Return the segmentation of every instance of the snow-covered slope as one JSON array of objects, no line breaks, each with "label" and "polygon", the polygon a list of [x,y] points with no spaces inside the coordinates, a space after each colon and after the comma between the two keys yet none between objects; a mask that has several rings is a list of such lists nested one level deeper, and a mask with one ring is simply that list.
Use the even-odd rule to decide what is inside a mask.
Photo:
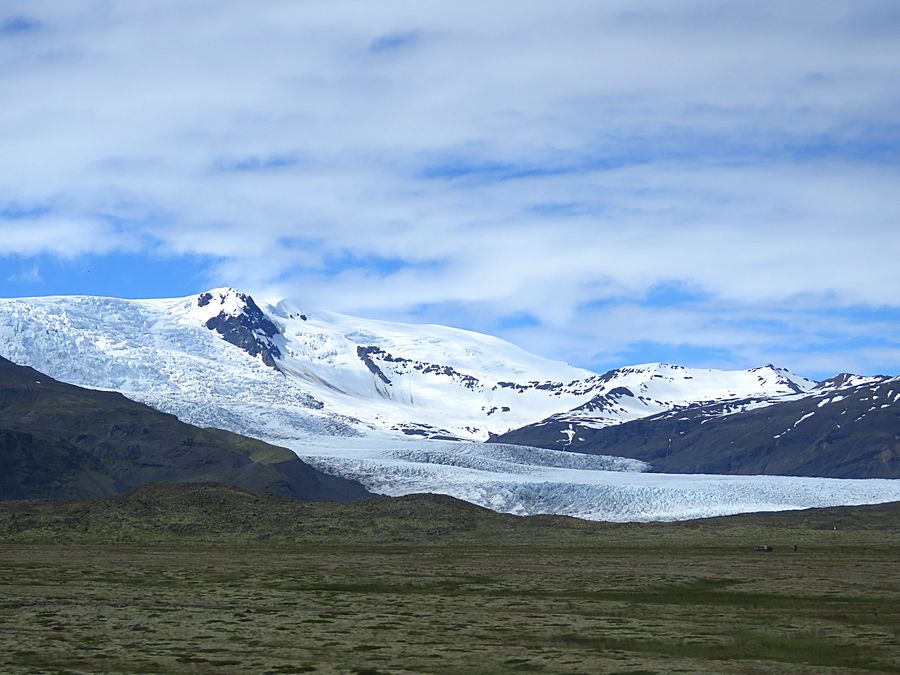
[{"label": "snow-covered slope", "polygon": [[606,426],[703,401],[771,400],[808,389],[813,383],[771,366],[745,371],[698,370],[658,364],[630,367],[600,375],[532,355],[511,344],[490,336],[442,326],[390,323],[309,310],[292,301],[258,305],[250,296],[228,288],[171,300],[124,300],[86,296],[0,300],[0,354],[16,362],[37,368],[56,378],[84,386],[113,389],[194,423],[227,428],[270,438],[290,438],[309,433],[352,435],[380,430],[424,437],[479,440],[562,413],[588,426]]},{"label": "snow-covered slope", "polygon": [[[537,357],[495,337],[439,326],[417,326],[359,319],[326,312],[304,313],[292,302],[258,306],[251,297],[231,289],[219,289],[197,296],[171,300],[125,300],[82,296],[0,300],[0,354],[15,362],[37,368],[58,379],[85,386],[113,389],[197,424],[225,427],[258,436],[292,438],[310,433],[353,435],[380,431],[430,436],[477,439],[537,420],[585,401],[587,394],[547,390],[546,383],[571,382],[591,376],[589,372]],[[513,389],[503,383],[522,382]]]},{"label": "snow-covered slope", "polygon": [[[752,398],[708,402],[700,401],[620,424],[605,425],[579,411],[557,414],[542,421],[495,437],[493,441],[585,453],[624,456],[651,463],[653,471],[688,473],[769,474],[842,478],[900,478],[900,378],[887,376],[863,377],[843,374],[817,384],[809,390],[770,398]],[[628,391],[621,397],[632,402],[636,398]]]},{"label": "snow-covered slope", "polygon": [[630,367],[600,375],[532,355],[498,338],[443,326],[390,323],[309,310],[292,301],[259,305],[249,296],[233,289],[216,289],[196,296],[170,300],[127,300],[87,297],[62,297],[0,300],[0,355],[69,382],[90,387],[114,389],[196,424],[219,426],[254,435],[288,439],[311,433],[354,435],[382,431],[425,437],[480,440],[560,414],[589,426],[607,426],[704,401],[771,400],[808,389],[813,383],[770,366],[748,371],[697,370],[659,364]]},{"label": "snow-covered slope", "polygon": [[689,368],[670,364],[653,363],[621,368],[586,380],[592,395],[588,401],[572,409],[558,413],[540,422],[560,428],[563,435],[562,446],[570,445],[579,428],[599,429],[666,412],[673,413],[689,407],[706,406],[715,403],[720,405],[721,414],[730,414],[738,410],[767,405],[812,391],[816,383],[769,364],[748,370],[729,371]]}]

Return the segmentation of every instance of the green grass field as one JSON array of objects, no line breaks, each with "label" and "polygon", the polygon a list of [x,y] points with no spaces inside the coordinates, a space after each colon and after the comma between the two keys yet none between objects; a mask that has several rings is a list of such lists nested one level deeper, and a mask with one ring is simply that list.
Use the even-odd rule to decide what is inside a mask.
[{"label": "green grass field", "polygon": [[[0,672],[204,673],[209,672],[423,672],[446,673],[519,672],[577,673],[624,672],[900,672],[900,509],[895,505],[645,525],[593,524],[558,518],[515,519],[447,499],[424,497],[335,506],[247,496],[236,491],[207,488],[194,496],[150,495],[137,504],[107,500],[95,506],[26,504],[0,506]],[[773,544],[773,553],[754,553],[755,544]]]}]

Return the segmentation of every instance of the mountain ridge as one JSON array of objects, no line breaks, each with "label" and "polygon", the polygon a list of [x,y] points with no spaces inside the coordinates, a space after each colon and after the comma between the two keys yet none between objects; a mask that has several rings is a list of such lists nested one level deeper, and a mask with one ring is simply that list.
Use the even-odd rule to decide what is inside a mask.
[{"label": "mountain ridge", "polygon": [[749,475],[766,474],[844,478],[900,478],[900,377],[865,377],[840,375],[821,382],[802,396],[788,397],[774,404],[757,406],[753,400],[700,404],[629,421],[620,425],[602,427],[578,426],[577,419],[561,415],[494,437],[491,441],[561,449],[592,454],[610,454],[649,462],[652,471],[682,473],[741,474]]}]

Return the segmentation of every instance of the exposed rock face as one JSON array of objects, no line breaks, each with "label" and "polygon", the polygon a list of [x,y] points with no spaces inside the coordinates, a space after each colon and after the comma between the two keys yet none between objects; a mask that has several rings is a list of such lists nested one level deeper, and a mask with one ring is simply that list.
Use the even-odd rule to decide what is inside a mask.
[{"label": "exposed rock face", "polygon": [[[216,331],[228,342],[244,350],[252,356],[260,355],[266,365],[280,371],[276,359],[281,358],[281,351],[272,338],[280,333],[278,327],[259,308],[251,296],[241,293],[236,293],[236,297],[243,305],[243,310],[236,314],[224,311],[208,320],[205,325],[208,329]],[[205,307],[214,300],[211,294],[205,293],[198,297],[198,306]]]},{"label": "exposed rock face", "polygon": [[387,385],[393,384],[375,360],[390,364],[396,369],[398,366],[407,371],[417,371],[423,374],[431,374],[442,375],[454,379],[467,388],[474,389],[480,384],[478,379],[470,375],[461,373],[450,366],[424,362],[393,355],[378,346],[357,346],[357,354],[371,372]]},{"label": "exposed rock face", "polygon": [[623,397],[628,397],[635,398],[635,394],[629,389],[625,387],[615,387],[604,394],[596,396],[586,403],[574,409],[577,411],[602,412],[613,410]]},{"label": "exposed rock face", "polygon": [[372,346],[357,346],[357,354],[370,371],[380,379],[385,385],[393,385],[390,380],[372,358],[371,354],[378,354],[382,352],[380,348]]}]

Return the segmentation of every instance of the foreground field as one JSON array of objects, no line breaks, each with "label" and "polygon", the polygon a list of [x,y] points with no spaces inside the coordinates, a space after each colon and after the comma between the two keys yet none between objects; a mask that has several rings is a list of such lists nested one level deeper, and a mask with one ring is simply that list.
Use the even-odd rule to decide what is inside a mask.
[{"label": "foreground field", "polygon": [[[189,492],[145,491],[140,495],[84,505],[17,504],[0,506],[0,672],[443,672],[900,672],[900,509],[895,505],[741,517],[673,524],[611,525],[552,518],[516,519],[445,498],[415,497],[341,506],[296,503],[208,487]],[[756,544],[772,544],[772,553],[753,552]]]}]

